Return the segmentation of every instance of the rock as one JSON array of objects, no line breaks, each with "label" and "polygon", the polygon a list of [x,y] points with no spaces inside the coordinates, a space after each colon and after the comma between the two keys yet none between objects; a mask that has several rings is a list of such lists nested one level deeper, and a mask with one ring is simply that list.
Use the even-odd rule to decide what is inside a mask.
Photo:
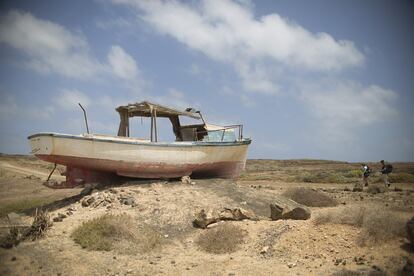
[{"label": "rock", "polygon": [[364,265],[366,260],[365,259],[362,255],[361,257],[354,257],[354,260],[357,265]]},{"label": "rock", "polygon": [[242,208],[235,208],[237,209],[233,209],[232,211],[234,218],[234,220],[254,219],[255,218],[255,214],[252,212],[248,210],[246,210]]},{"label": "rock", "polygon": [[273,200],[274,203],[270,204],[271,216],[270,216],[272,220],[287,219],[305,220],[310,218],[311,212],[309,208],[290,199],[286,198],[280,196]]},{"label": "rock", "polygon": [[266,254],[269,250],[269,246],[264,246],[260,252],[260,254]]},{"label": "rock", "polygon": [[348,187],[346,187],[345,186],[344,191],[350,191],[352,190]]},{"label": "rock", "polygon": [[181,182],[185,184],[191,184],[191,180],[190,176],[184,176],[182,177],[181,178]]},{"label": "rock", "polygon": [[93,197],[86,197],[82,200],[81,204],[83,207],[87,207],[91,205],[95,200],[95,198]]},{"label": "rock", "polygon": [[414,250],[414,215],[407,223],[406,225],[407,237],[410,243],[413,250]]},{"label": "rock", "polygon": [[296,263],[290,262],[286,265],[290,268],[292,268],[296,266]]},{"label": "rock", "polygon": [[64,220],[62,218],[58,217],[54,217],[53,220],[53,222],[61,222]]},{"label": "rock", "polygon": [[131,197],[126,197],[128,198],[121,198],[120,202],[121,204],[134,206],[135,204],[135,198]]},{"label": "rock", "polygon": [[217,210],[210,209],[206,211],[203,209],[195,215],[195,219],[193,221],[193,225],[197,227],[199,227],[205,229],[207,226],[208,225],[216,222],[219,221],[219,214],[217,211]]},{"label": "rock", "polygon": [[67,215],[60,213],[58,213],[58,217],[63,219],[68,217],[67,216]]}]

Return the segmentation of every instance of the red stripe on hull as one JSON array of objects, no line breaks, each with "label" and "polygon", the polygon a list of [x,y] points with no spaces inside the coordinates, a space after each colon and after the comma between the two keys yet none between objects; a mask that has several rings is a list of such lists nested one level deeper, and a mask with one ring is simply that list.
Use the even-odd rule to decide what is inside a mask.
[{"label": "red stripe on hull", "polygon": [[108,172],[112,172],[122,176],[141,178],[171,178],[180,177],[186,175],[191,175],[197,177],[209,177],[232,178],[239,176],[245,165],[245,162],[241,161],[207,163],[191,164],[182,164],[178,165],[163,163],[145,163],[137,162],[115,161],[102,159],[54,155],[40,155],[39,153],[38,158],[48,162],[56,163],[80,169],[87,169]]}]

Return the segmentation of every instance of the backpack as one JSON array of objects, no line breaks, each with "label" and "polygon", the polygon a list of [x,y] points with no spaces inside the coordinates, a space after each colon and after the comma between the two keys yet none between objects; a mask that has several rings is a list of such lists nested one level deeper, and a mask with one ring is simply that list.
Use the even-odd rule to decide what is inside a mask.
[{"label": "backpack", "polygon": [[393,170],[393,166],[391,164],[387,164],[386,166],[385,164],[385,173],[388,174],[392,172]]}]

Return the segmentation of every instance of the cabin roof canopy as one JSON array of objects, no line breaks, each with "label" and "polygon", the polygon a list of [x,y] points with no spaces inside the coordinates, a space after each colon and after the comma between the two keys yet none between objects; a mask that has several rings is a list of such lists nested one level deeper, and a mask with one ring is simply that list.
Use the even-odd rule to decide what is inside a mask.
[{"label": "cabin roof canopy", "polygon": [[178,115],[185,116],[195,119],[201,119],[200,114],[195,110],[189,107],[186,111],[182,111],[168,107],[146,101],[142,101],[144,102],[135,103],[117,107],[115,110],[121,114],[128,114],[128,117],[142,116],[143,117],[151,117],[155,109],[156,117],[165,117],[169,118],[173,117],[177,117]]}]

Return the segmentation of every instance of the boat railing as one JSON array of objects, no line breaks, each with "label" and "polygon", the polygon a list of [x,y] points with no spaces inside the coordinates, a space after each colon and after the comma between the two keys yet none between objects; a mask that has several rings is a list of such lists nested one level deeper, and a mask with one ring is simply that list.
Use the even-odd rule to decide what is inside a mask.
[{"label": "boat railing", "polygon": [[209,137],[208,134],[210,133],[212,133],[221,132],[221,136],[220,141],[223,142],[225,137],[226,132],[229,133],[231,129],[235,134],[236,132],[235,131],[237,128],[238,134],[238,141],[242,141],[243,137],[243,125],[241,124],[236,124],[238,125],[233,125],[223,126],[219,128],[212,130],[207,130],[197,131],[197,135],[196,135],[198,138],[198,134],[202,134],[205,133],[208,135],[205,136]]}]

